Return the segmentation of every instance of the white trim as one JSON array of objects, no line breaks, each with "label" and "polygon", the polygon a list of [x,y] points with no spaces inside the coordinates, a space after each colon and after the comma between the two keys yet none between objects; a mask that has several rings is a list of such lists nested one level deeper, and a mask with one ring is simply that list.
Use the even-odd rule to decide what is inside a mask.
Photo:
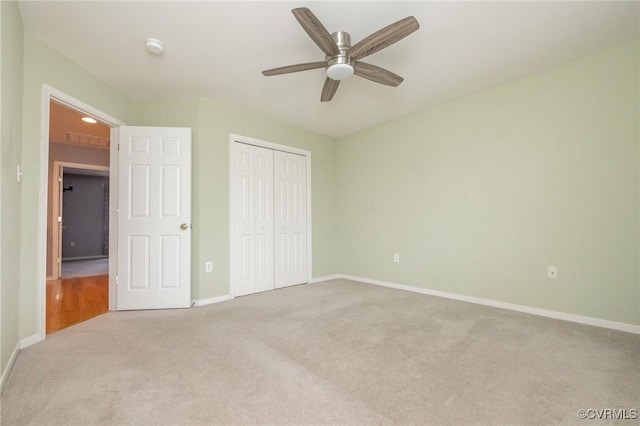
[{"label": "white trim", "polygon": [[42,340],[38,334],[34,334],[30,336],[22,339],[21,339],[19,343],[20,345],[20,349],[23,349],[32,345],[38,343]]},{"label": "white trim", "polygon": [[229,141],[229,229],[229,247],[230,251],[229,262],[229,292],[233,298],[235,295],[233,272],[235,270],[234,257],[234,232],[235,228],[234,191],[235,186],[234,159],[234,142],[243,143],[284,152],[300,155],[306,157],[306,164],[307,224],[307,283],[312,282],[312,205],[311,182],[311,152],[307,150],[274,143],[231,133]]},{"label": "white trim", "polygon": [[332,280],[339,279],[343,277],[339,274],[335,274],[326,276],[318,277],[314,278],[308,282],[310,283],[308,284],[313,284]]},{"label": "white trim", "polygon": [[535,315],[593,326],[611,329],[636,334],[640,334],[640,325],[636,325],[567,313],[498,301],[453,293],[426,289],[419,287],[354,276],[339,274],[339,278],[370,284],[402,290],[466,302],[488,306]]},{"label": "white trim", "polygon": [[1,375],[0,382],[0,394],[2,393],[13,368],[18,354],[20,350],[37,343],[42,340],[38,334],[35,334],[29,337],[19,340],[16,344],[12,352],[5,368]]},{"label": "white trim", "polygon": [[109,304],[108,309],[113,312],[117,307],[117,276],[118,266],[117,262],[118,254],[118,211],[119,189],[118,185],[119,169],[119,127],[112,127],[110,131],[110,162],[109,185],[109,261]]},{"label": "white trim", "polygon": [[235,299],[230,295],[225,295],[221,296],[203,299],[193,299],[192,302],[192,306],[203,306],[211,304],[223,302]]},{"label": "white trim", "polygon": [[[44,340],[46,336],[46,269],[47,245],[46,241],[47,221],[48,173],[49,151],[49,131],[50,101],[56,102],[74,110],[93,117],[99,121],[113,128],[124,125],[125,123],[73,97],[50,86],[42,84],[41,117],[40,164],[40,180],[38,205],[37,264],[37,334],[23,340],[29,342],[37,336],[37,340],[33,342]],[[110,180],[117,179],[117,154],[114,158],[115,149],[112,142],[110,151],[111,155],[110,162],[111,169]],[[111,295],[111,288],[115,286],[115,271],[110,260],[109,286]],[[117,247],[110,244],[110,258],[115,258]],[[118,195],[111,192],[115,185],[110,185],[110,199],[116,200]],[[109,203],[113,205],[110,209],[110,218],[115,216],[115,203]],[[110,222],[110,232],[114,232],[115,228],[111,228]],[[112,305],[112,301],[110,296],[110,310]]]},{"label": "white trim", "polygon": [[[2,160],[3,140],[2,136],[4,133],[2,130],[2,116],[3,112],[2,103],[3,86],[2,82],[4,79],[0,77],[0,164],[2,164]],[[1,395],[6,379],[5,375],[8,376],[7,372],[11,370],[10,366],[13,358],[13,353],[10,358],[6,369],[2,370],[2,366],[1,353],[0,356],[0,381],[0,395]],[[2,262],[0,262],[0,334],[1,336],[2,324],[2,317],[1,313],[2,309],[2,283],[4,282],[4,278],[2,274]],[[0,216],[5,212],[2,209],[2,202],[3,186],[0,182]],[[2,254],[2,246],[1,242],[5,240],[2,237],[2,227],[0,224],[0,259],[3,259]],[[2,60],[2,55],[0,55],[0,70],[6,69]],[[20,171],[20,164],[17,164],[18,174]],[[18,250],[19,252],[20,243],[18,240]],[[20,187],[15,189],[20,193]],[[0,22],[2,21],[1,16],[2,12],[0,12]],[[0,350],[2,346],[0,337]],[[0,33],[0,39],[2,38],[1,31]],[[12,120],[8,122],[12,125]],[[10,167],[14,167],[12,162]],[[20,178],[19,173],[16,178]],[[18,323],[18,331],[19,329],[19,321]],[[18,271],[19,269],[19,263],[18,266]],[[1,22],[0,27],[2,26]]]},{"label": "white trim", "polygon": [[306,157],[310,156],[310,152],[306,150],[298,148],[262,140],[245,136],[234,134],[230,134],[230,143],[237,142],[256,146],[280,151],[301,155]]},{"label": "white trim", "polygon": [[13,350],[5,368],[0,379],[0,394],[2,393],[10,375],[16,360],[19,351],[21,347],[21,343],[22,342],[18,341],[15,346]]}]

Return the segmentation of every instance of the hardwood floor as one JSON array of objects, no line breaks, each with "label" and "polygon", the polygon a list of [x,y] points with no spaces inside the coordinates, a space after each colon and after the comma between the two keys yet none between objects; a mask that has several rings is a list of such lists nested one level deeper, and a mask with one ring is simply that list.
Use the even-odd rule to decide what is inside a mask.
[{"label": "hardwood floor", "polygon": [[46,289],[46,333],[49,334],[102,314],[108,312],[108,275],[70,278],[47,281]]}]

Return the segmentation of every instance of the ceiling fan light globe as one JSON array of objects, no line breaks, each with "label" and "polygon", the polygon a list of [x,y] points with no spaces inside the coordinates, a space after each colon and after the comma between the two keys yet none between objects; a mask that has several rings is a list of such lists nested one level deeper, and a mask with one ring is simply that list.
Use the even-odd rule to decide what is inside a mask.
[{"label": "ceiling fan light globe", "polygon": [[327,76],[333,80],[343,80],[348,78],[352,76],[354,71],[353,67],[349,64],[343,64],[339,63],[331,65],[327,68]]}]

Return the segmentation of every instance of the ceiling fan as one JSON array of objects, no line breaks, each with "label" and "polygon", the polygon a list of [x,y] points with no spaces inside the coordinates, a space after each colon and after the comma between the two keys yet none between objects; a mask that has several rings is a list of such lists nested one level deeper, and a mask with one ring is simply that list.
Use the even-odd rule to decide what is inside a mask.
[{"label": "ceiling fan", "polygon": [[327,76],[321,93],[321,102],[326,102],[332,99],[339,85],[341,80],[348,78],[354,74],[380,84],[396,87],[402,82],[403,78],[385,69],[359,61],[363,58],[379,51],[395,43],[419,29],[419,22],[412,16],[400,20],[372,34],[355,44],[351,47],[350,35],[344,31],[338,31],[330,34],[314,14],[306,7],[292,9],[292,13],[309,36],[326,55],[324,61],[305,63],[280,67],[262,71],[264,76],[272,76],[320,68],[327,68]]}]

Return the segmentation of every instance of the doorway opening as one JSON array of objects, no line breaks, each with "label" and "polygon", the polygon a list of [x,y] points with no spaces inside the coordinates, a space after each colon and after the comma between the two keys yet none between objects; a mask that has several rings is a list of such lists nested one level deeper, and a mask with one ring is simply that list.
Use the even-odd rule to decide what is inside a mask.
[{"label": "doorway opening", "polygon": [[[38,270],[43,283],[38,286],[39,311],[38,328],[38,340],[44,340],[47,334],[88,319],[110,310],[113,302],[115,261],[117,250],[114,233],[117,226],[115,219],[115,205],[108,201],[113,198],[113,182],[117,182],[117,151],[110,143],[111,129],[125,124],[118,120],[72,97],[45,85],[43,89],[42,110],[40,229]],[[73,204],[80,205],[75,216],[65,221],[65,201],[73,211]],[[77,265],[67,268],[71,261],[82,262],[95,259],[99,265]],[[66,227],[77,228],[98,223],[89,231],[75,229],[76,234]],[[74,196],[85,194],[78,201],[68,197],[73,192]],[[88,203],[93,204],[94,214],[88,210]]]},{"label": "doorway opening", "polygon": [[61,202],[59,210],[63,221],[58,224],[60,231],[58,259],[61,259],[60,278],[68,278],[88,276],[108,275],[109,241],[109,168],[84,164],[80,165],[54,162],[56,164],[54,172],[58,171],[62,178],[59,182],[62,189],[62,197],[54,197],[53,202],[58,198]]},{"label": "doorway opening", "polygon": [[110,127],[95,120],[87,120],[86,116],[50,99],[49,136],[49,170],[48,199],[46,311],[46,334],[51,333],[102,314],[108,311],[108,265],[109,171],[110,158],[109,145]]}]

